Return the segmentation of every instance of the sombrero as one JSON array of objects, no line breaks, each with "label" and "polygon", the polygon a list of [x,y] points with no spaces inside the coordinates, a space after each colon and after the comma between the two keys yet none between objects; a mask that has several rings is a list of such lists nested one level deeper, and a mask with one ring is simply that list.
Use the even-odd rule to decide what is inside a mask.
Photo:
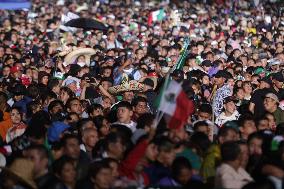
[{"label": "sombrero", "polygon": [[65,56],[67,57],[64,58],[64,62],[68,65],[74,63],[74,62],[79,56],[84,55],[86,59],[86,65],[89,66],[90,64],[90,59],[92,55],[96,54],[97,51],[91,48],[81,48],[74,50]]},{"label": "sombrero", "polygon": [[129,91],[142,91],[144,86],[143,84],[138,82],[139,81],[133,80],[129,81],[128,76],[125,74],[123,74],[122,79],[122,81],[120,85],[117,85],[109,88],[108,91],[110,93],[114,95],[124,92]]},{"label": "sombrero", "polygon": [[14,161],[9,168],[5,167],[0,167],[3,171],[20,182],[25,184],[29,186],[34,189],[38,188],[37,187],[36,184],[33,179],[33,175],[34,163],[31,161],[27,159],[23,158],[19,158],[15,160]]},{"label": "sombrero", "polygon": [[123,83],[122,84],[111,87],[108,90],[108,92],[115,95],[116,94],[117,94],[128,91],[142,91],[143,89],[144,84],[143,86],[143,84],[138,82],[135,80],[131,80],[131,81]]}]

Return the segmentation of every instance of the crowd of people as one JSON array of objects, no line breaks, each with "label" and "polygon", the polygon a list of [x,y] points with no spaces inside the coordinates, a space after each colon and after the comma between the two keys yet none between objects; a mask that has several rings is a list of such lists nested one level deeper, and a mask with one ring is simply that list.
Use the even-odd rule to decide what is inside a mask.
[{"label": "crowd of people", "polygon": [[[125,0],[107,1],[33,0],[29,10],[0,10],[0,189],[67,189],[86,188],[99,189],[122,188],[175,188],[274,189],[282,189],[284,176],[284,13],[281,1],[234,0],[230,1],[216,0],[207,1],[195,0],[183,1]],[[157,120],[157,115],[162,115],[156,102],[160,96],[165,83],[168,79],[175,80],[180,86],[193,106],[189,107],[191,114],[183,124],[178,127],[170,127],[167,114]],[[105,30],[70,27],[64,25],[68,20],[79,18],[91,18],[104,24]],[[182,67],[175,69],[181,58],[183,52],[187,52]],[[183,48],[188,39],[189,43],[187,49]]]}]

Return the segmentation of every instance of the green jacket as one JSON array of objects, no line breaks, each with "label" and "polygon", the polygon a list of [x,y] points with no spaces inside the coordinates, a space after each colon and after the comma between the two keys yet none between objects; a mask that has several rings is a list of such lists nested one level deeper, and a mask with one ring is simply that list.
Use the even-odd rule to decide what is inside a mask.
[{"label": "green jacket", "polygon": [[274,116],[276,121],[276,125],[278,125],[280,123],[284,122],[284,111],[282,110],[278,107],[276,111],[274,112],[273,113]]}]

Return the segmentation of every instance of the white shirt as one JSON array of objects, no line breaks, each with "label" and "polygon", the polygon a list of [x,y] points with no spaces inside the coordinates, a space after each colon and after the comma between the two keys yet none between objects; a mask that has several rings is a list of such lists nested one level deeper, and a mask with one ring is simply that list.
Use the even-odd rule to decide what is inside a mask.
[{"label": "white shirt", "polygon": [[133,134],[136,130],[136,127],[137,123],[133,121],[129,122],[131,123],[125,124],[127,123],[116,122],[111,125],[118,124],[123,125],[129,128],[129,130],[130,128]]},{"label": "white shirt", "polygon": [[245,185],[248,183],[253,181],[253,180],[249,174],[242,168],[240,167],[237,171],[232,167],[229,165],[225,163],[222,163],[217,169],[215,179],[215,186],[216,188],[233,189],[240,189]]},{"label": "white shirt", "polygon": [[238,119],[240,115],[237,110],[232,114],[233,115],[227,116],[226,117],[225,112],[223,112],[216,118],[215,123],[216,124],[220,127],[225,123],[228,121],[238,120],[236,119]]}]

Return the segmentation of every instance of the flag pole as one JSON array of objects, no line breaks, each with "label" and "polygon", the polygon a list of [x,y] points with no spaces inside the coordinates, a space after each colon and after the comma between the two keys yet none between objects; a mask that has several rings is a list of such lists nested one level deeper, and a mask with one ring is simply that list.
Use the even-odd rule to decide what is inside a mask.
[{"label": "flag pole", "polygon": [[[172,68],[167,74],[165,80],[165,82],[162,88],[162,92],[167,87],[170,81],[171,80],[170,75],[174,70],[182,68],[184,64],[184,61],[186,57],[188,54],[187,49],[190,43],[190,41],[188,37],[186,37],[182,48],[181,51],[180,55],[176,63]],[[164,115],[164,112],[158,110],[158,111],[155,117],[154,122],[154,128],[156,128]]]}]

